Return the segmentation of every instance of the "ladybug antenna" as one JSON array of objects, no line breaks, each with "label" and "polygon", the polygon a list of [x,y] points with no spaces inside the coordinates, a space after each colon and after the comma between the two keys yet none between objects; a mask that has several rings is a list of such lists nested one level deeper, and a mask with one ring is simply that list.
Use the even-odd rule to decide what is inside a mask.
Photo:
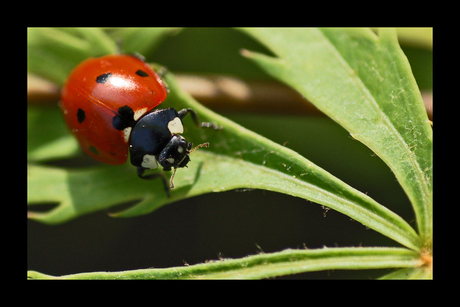
[{"label": "ladybug antenna", "polygon": [[189,154],[202,147],[206,147],[205,148],[209,147],[209,143],[207,141],[206,143],[200,144],[195,147],[191,150],[190,149]]},{"label": "ladybug antenna", "polygon": [[[209,147],[209,143],[207,141],[206,143],[200,144],[195,147],[188,152],[188,154],[189,154],[202,147]],[[174,168],[174,171],[170,179],[170,188],[172,189],[174,188],[174,184],[173,181],[177,168]]]},{"label": "ladybug antenna", "polygon": [[[174,181],[174,177],[176,174],[177,168],[174,168],[174,171],[169,180],[171,189],[174,189],[174,184],[173,179]],[[199,145],[198,145],[188,152],[188,154],[190,154],[199,148],[204,147],[209,147],[209,143],[204,143]]]}]

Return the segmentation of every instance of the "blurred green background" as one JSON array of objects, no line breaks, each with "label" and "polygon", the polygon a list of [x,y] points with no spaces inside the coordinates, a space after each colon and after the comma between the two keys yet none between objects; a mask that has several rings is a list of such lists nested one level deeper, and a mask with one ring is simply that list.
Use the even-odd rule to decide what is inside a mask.
[{"label": "blurred green background", "polygon": [[[319,205],[297,198],[272,192],[255,190],[242,190],[209,194],[177,202],[163,207],[146,216],[126,219],[110,218],[105,211],[85,216],[58,226],[50,226],[28,221],[28,246],[27,269],[53,275],[60,275],[96,271],[114,271],[154,267],[158,268],[200,263],[220,258],[237,258],[262,252],[274,252],[289,248],[320,248],[324,246],[398,246],[398,244],[333,210],[328,211]],[[384,163],[362,144],[351,138],[347,132],[334,122],[323,116],[281,116],[252,113],[239,113],[228,110],[221,114],[245,127],[296,151],[342,180],[368,195],[398,214],[415,227],[414,215],[408,200],[392,173]],[[231,29],[185,29],[172,36],[166,37],[162,43],[142,52],[148,60],[163,64],[174,73],[206,73],[230,75],[247,80],[268,80],[268,76],[239,54],[241,48],[268,53],[266,49],[242,33]],[[424,45],[414,45],[407,39],[408,45],[401,44],[408,57],[421,90],[432,90],[432,49]],[[384,270],[369,271],[334,271],[307,273],[283,278],[374,278],[384,274]]]}]

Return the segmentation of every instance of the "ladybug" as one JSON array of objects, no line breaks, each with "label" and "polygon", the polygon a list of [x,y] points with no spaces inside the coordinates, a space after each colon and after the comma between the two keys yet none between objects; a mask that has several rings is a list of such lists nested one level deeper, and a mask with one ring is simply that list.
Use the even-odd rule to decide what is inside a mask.
[{"label": "ladybug", "polygon": [[207,147],[210,143],[204,143],[192,149],[192,143],[186,141],[182,134],[184,130],[182,119],[190,113],[194,122],[197,126],[221,129],[221,127],[208,123],[199,123],[197,113],[189,108],[178,111],[172,108],[153,110],[167,98],[168,90],[162,79],[144,60],[142,56],[136,55],[111,55],[88,59],[79,64],[70,74],[62,90],[60,104],[65,120],[71,131],[76,137],[83,151],[96,160],[110,164],[118,165],[126,162],[129,150],[131,163],[136,167],[138,176],[143,179],[162,178],[166,193],[169,197],[169,190],[163,173],[144,175],[145,169],[156,169],[160,164],[165,172],[175,169],[169,184],[173,188],[173,179],[176,169],[186,167],[190,160],[189,154],[199,147]]}]

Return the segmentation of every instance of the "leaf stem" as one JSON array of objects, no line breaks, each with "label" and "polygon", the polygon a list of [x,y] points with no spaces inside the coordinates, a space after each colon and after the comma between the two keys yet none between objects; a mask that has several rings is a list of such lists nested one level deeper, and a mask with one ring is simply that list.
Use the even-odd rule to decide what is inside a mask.
[{"label": "leaf stem", "polygon": [[370,247],[366,248],[331,248],[298,250],[288,249],[280,252],[248,256],[240,259],[223,259],[195,265],[161,269],[146,269],[117,272],[98,272],[67,275],[58,277],[47,275],[33,271],[28,272],[29,279],[259,279],[308,272],[339,269],[348,270],[378,269],[389,268],[415,268],[420,266],[419,254],[403,248],[389,248]]}]

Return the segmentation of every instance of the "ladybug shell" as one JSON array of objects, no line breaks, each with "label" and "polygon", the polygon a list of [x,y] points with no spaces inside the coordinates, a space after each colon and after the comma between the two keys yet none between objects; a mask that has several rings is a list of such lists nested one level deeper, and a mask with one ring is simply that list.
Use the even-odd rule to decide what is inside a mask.
[{"label": "ladybug shell", "polygon": [[167,90],[162,80],[147,63],[134,56],[128,55],[109,55],[103,57],[87,59],[76,67],[69,76],[63,88],[61,96],[61,106],[66,121],[72,132],[77,138],[83,150],[92,157],[102,162],[113,164],[122,164],[126,161],[128,153],[128,144],[131,128],[139,118],[163,102],[167,95]]}]

